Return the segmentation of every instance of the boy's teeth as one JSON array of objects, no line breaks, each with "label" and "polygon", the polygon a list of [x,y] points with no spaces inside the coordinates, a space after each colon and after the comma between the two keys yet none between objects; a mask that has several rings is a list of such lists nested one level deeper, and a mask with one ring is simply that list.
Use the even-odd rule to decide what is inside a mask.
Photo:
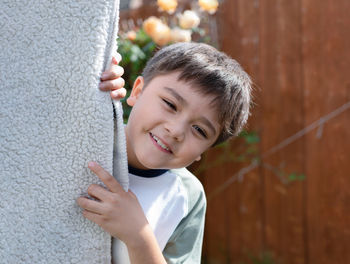
[{"label": "boy's teeth", "polygon": [[153,139],[159,144],[157,145],[159,145],[164,149],[169,151],[169,148],[164,145],[161,141],[161,140],[157,138],[157,137],[152,134]]}]

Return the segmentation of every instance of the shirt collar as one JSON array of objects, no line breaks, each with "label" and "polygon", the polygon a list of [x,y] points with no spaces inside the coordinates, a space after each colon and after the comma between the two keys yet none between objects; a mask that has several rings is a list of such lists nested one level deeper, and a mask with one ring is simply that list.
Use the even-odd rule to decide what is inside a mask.
[{"label": "shirt collar", "polygon": [[131,174],[142,177],[148,178],[157,177],[167,172],[169,170],[167,169],[152,169],[146,170],[135,168],[130,165],[128,165],[128,169]]}]

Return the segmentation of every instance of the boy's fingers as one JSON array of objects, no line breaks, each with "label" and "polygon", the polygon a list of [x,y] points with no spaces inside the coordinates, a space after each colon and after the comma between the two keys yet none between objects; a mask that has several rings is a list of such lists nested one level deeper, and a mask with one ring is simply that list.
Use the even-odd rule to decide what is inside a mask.
[{"label": "boy's fingers", "polygon": [[120,66],[116,65],[112,65],[110,68],[101,74],[101,80],[103,81],[107,80],[111,80],[116,79],[124,74],[124,68]]},{"label": "boy's fingers", "polygon": [[96,184],[91,184],[88,188],[87,192],[88,192],[89,195],[95,198],[96,198],[101,201],[106,201],[109,197],[110,192],[101,186],[100,186]]},{"label": "boy's fingers", "polygon": [[98,164],[95,162],[89,162],[88,166],[100,179],[106,186],[110,191],[115,193],[124,192],[123,188],[121,186],[112,175],[111,175]]},{"label": "boy's fingers", "polygon": [[111,62],[111,64],[109,66],[109,70],[110,70],[114,67],[118,65],[122,59],[121,55],[118,53],[117,52],[116,56],[113,56]]},{"label": "boy's fingers", "polygon": [[101,214],[102,212],[101,207],[102,205],[103,204],[96,201],[89,199],[85,197],[79,197],[77,200],[77,204],[82,208],[89,211],[94,213],[97,214]]},{"label": "boy's fingers", "polygon": [[101,82],[99,86],[100,90],[105,91],[111,91],[119,89],[124,87],[125,83],[125,81],[124,79],[120,77],[120,78],[112,80],[108,80],[108,81]]},{"label": "boy's fingers", "polygon": [[122,59],[122,58],[121,54],[117,53],[116,54],[114,57],[115,61],[113,60],[112,59],[112,63],[116,64],[114,63],[119,64]]},{"label": "boy's fingers", "polygon": [[122,89],[115,90],[111,92],[110,93],[111,98],[115,100],[117,100],[121,99],[125,97],[127,92],[125,88],[120,88]]},{"label": "boy's fingers", "polygon": [[103,219],[101,215],[97,214],[94,213],[87,210],[84,210],[82,214],[83,214],[84,217],[97,224],[98,224],[100,227],[103,221]]}]

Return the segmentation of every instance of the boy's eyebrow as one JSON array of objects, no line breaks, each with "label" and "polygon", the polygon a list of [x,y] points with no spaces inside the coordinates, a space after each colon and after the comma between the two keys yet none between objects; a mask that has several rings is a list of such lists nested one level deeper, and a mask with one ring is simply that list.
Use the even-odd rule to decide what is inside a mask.
[{"label": "boy's eyebrow", "polygon": [[208,126],[211,131],[212,131],[213,135],[216,135],[216,131],[214,127],[210,121],[206,118],[204,116],[200,118],[201,121],[207,125],[207,128]]},{"label": "boy's eyebrow", "polygon": [[178,93],[173,89],[168,87],[164,87],[164,89],[165,89],[173,95],[180,103],[184,105],[188,105],[188,102]]},{"label": "boy's eyebrow", "polygon": [[[182,104],[186,106],[188,103],[182,96],[173,89],[169,87],[164,87],[164,89],[168,91],[170,93]],[[212,134],[216,135],[216,130],[214,126],[212,124],[206,117],[202,116],[200,119],[201,123],[202,122],[209,127],[209,129],[214,133]]]}]

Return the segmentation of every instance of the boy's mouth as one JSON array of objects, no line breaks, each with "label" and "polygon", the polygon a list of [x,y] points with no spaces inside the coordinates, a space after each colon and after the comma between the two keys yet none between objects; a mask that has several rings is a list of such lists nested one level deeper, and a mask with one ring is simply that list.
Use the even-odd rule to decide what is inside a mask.
[{"label": "boy's mouth", "polygon": [[150,132],[150,134],[149,132],[150,136],[157,145],[163,150],[168,153],[172,153],[171,149],[164,143],[161,139],[154,135]]}]

